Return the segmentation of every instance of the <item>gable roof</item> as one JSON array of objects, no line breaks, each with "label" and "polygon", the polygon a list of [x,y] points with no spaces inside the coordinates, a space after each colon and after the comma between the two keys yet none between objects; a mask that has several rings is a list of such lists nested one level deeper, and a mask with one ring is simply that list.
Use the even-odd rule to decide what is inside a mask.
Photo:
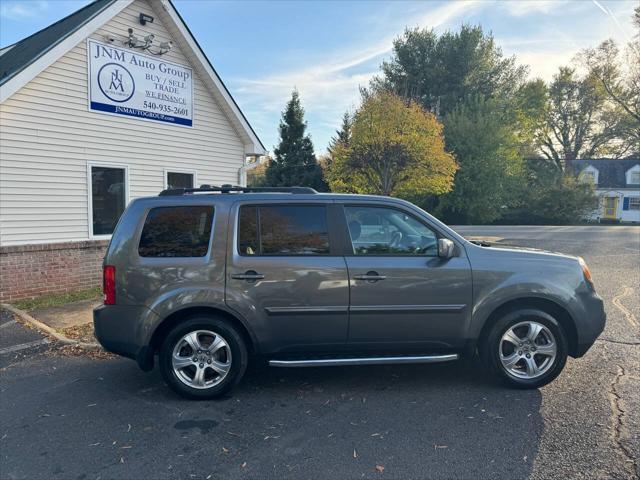
[{"label": "gable roof", "polygon": [[640,165],[640,156],[631,156],[623,159],[600,158],[596,159],[583,159],[568,161],[567,164],[575,176],[579,175],[584,169],[590,166],[598,170],[598,181],[597,188],[624,188],[628,186],[626,182],[626,172],[636,165]]},{"label": "gable roof", "polygon": [[[135,0],[94,0],[93,2],[59,21],[12,45],[0,49],[0,103],[2,103],[46,68],[133,2]],[[170,0],[158,0],[148,2],[173,36],[175,41],[187,52],[187,56],[219,103],[225,113],[240,135],[245,146],[245,153],[261,155],[266,153],[266,149],[233,98],[182,18]]]},{"label": "gable roof", "polygon": [[18,42],[2,50],[0,66],[0,85],[2,85],[58,44],[91,19],[115,2],[115,0],[97,0],[64,18]]}]

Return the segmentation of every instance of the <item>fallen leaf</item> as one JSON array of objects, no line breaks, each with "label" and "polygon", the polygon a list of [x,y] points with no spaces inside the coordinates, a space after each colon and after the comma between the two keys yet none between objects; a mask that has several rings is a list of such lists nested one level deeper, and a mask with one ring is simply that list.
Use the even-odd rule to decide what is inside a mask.
[{"label": "fallen leaf", "polygon": [[379,472],[379,473],[383,473],[385,469],[386,468],[382,465],[376,465],[375,468],[375,470]]},{"label": "fallen leaf", "polygon": [[353,451],[353,457],[354,459],[357,458],[357,453],[355,449]]},{"label": "fallen leaf", "polygon": [[229,431],[227,433],[230,435],[238,437],[241,437],[241,435],[237,433]]},{"label": "fallen leaf", "polygon": [[131,428],[131,424],[128,424],[127,434],[129,431],[130,433]]},{"label": "fallen leaf", "polygon": [[247,463],[246,461],[242,463],[241,467],[244,468],[246,467]]},{"label": "fallen leaf", "polygon": [[121,457],[120,459],[120,463],[124,464],[124,457]]},{"label": "fallen leaf", "polygon": [[445,445],[444,445],[434,445],[434,448],[437,449],[445,449],[449,447]]},{"label": "fallen leaf", "polygon": [[374,433],[370,435],[373,437],[375,436],[379,436],[382,434],[378,433]]},{"label": "fallen leaf", "polygon": [[223,446],[222,449],[223,452],[225,453],[229,453],[229,449],[228,449]]}]

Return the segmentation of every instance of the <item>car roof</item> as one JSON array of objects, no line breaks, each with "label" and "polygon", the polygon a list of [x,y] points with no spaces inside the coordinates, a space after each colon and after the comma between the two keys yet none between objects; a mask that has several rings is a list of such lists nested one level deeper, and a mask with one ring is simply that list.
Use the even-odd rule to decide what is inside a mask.
[{"label": "car roof", "polygon": [[410,205],[410,203],[398,198],[376,195],[351,194],[335,193],[316,193],[312,194],[300,193],[271,193],[258,192],[254,193],[202,193],[164,196],[144,197],[138,198],[135,202],[156,203],[165,205],[170,204],[191,204],[211,200],[215,203],[225,202],[248,201],[266,201],[271,200],[280,202],[285,201],[292,203],[297,203],[311,201],[328,201],[377,202],[398,203]]}]

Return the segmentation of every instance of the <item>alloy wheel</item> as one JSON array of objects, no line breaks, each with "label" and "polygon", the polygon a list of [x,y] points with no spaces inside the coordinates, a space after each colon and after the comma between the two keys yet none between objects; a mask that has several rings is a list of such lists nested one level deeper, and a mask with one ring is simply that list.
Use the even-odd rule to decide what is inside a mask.
[{"label": "alloy wheel", "polygon": [[174,374],[183,384],[196,389],[204,389],[212,387],[222,382],[228,374],[231,367],[232,357],[231,350],[227,341],[218,333],[208,330],[196,330],[183,335],[173,349],[171,361]]},{"label": "alloy wheel", "polygon": [[512,326],[502,335],[499,346],[499,356],[502,366],[507,373],[515,378],[529,380],[537,378],[546,373],[553,365],[557,355],[557,344],[554,336],[548,327],[536,321],[523,321]]}]

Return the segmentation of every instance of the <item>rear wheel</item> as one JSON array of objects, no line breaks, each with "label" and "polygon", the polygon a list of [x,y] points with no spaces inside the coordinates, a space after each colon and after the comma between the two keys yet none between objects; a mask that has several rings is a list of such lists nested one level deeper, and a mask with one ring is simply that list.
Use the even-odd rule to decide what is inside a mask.
[{"label": "rear wheel", "polygon": [[246,369],[248,358],[246,345],[240,333],[226,321],[213,317],[194,317],[176,326],[166,337],[160,349],[160,369],[164,379],[173,390],[185,397],[195,399],[208,399],[217,397],[226,393],[239,383]]},{"label": "rear wheel", "polygon": [[538,388],[552,381],[560,374],[566,362],[568,349],[566,336],[560,324],[550,315],[543,311],[532,309],[523,309],[508,313],[494,324],[480,347],[481,356],[492,372],[509,385],[518,388]]}]

